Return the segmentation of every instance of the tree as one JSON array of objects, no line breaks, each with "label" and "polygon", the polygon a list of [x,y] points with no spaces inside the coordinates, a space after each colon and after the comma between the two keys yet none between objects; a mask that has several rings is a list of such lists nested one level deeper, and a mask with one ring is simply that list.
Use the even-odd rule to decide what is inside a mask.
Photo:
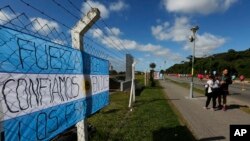
[{"label": "tree", "polygon": [[150,67],[153,71],[156,66],[156,64],[154,63],[150,63],[149,67]]},{"label": "tree", "polygon": [[[231,69],[233,70],[231,74],[242,74],[249,78],[250,78],[249,67],[250,69],[250,48],[243,51],[237,51],[233,49],[231,49],[226,52],[212,55],[201,58],[195,58],[196,63],[194,64],[195,72],[195,73],[199,72],[203,74],[206,69],[208,73],[210,73],[214,70],[216,70],[218,74],[221,74],[221,71],[226,68]],[[192,55],[187,56],[188,61],[183,64],[175,64],[170,67],[165,71],[168,73],[190,73],[191,69]]]},{"label": "tree", "polygon": [[124,73],[126,72],[123,71],[119,72],[119,74],[126,74]]},{"label": "tree", "polygon": [[117,75],[118,74],[116,70],[110,70],[109,73],[111,75]]},{"label": "tree", "polygon": [[[189,65],[193,64],[192,63],[192,58],[193,56],[191,55],[190,55],[186,57],[189,61]],[[197,59],[194,55],[194,63],[195,64],[198,58]]]},{"label": "tree", "polygon": [[154,87],[155,86],[154,77],[154,69],[156,66],[156,64],[154,63],[150,63],[149,67],[151,68],[150,74],[150,78],[151,86]]},{"label": "tree", "polygon": [[185,58],[189,59],[190,63],[192,60],[192,55],[190,55]]},{"label": "tree", "polygon": [[163,74],[164,74],[164,70],[160,70],[160,73]]},{"label": "tree", "polygon": [[237,52],[233,49],[229,49],[228,52],[229,53],[235,53]]}]

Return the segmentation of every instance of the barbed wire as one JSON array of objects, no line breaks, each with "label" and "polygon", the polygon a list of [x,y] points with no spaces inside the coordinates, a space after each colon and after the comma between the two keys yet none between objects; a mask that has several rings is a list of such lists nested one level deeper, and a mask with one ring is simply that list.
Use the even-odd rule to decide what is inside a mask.
[{"label": "barbed wire", "polygon": [[[71,37],[67,37],[65,33],[61,32],[59,35],[59,33],[55,28],[51,28],[50,26],[46,24],[42,26],[38,19],[36,18],[35,18],[32,20],[31,21],[25,13],[18,14],[8,5],[0,9],[1,14],[6,18],[6,20],[2,19],[0,19],[0,21],[6,22],[1,26],[9,27],[18,31],[21,31],[28,34],[31,34],[37,37],[47,40],[52,40],[50,41],[57,39],[61,41],[65,41],[65,43],[70,42],[70,41],[66,40],[70,38]],[[13,18],[10,19],[10,18],[3,12],[7,10],[12,12]],[[47,28],[49,31],[46,33],[45,29],[43,28]],[[15,22],[16,19],[21,25]],[[57,36],[55,35],[54,34],[54,33],[58,35]],[[59,43],[57,42],[57,44],[61,44]],[[34,26],[35,24],[36,26],[36,27]],[[63,36],[64,38],[61,37]],[[41,33],[42,32],[44,33]]]},{"label": "barbed wire", "polygon": [[[69,5],[73,5],[71,6],[77,10],[77,11],[86,16],[86,14],[81,11],[76,5],[69,0],[66,0],[71,4]],[[118,48],[125,50],[126,52],[131,54],[131,52],[130,52],[123,46],[122,46]],[[97,27],[97,28],[101,30],[101,29],[101,27],[96,23],[93,24]],[[106,25],[107,29],[109,29],[110,33],[114,34],[112,35],[115,36],[115,34],[111,31],[113,30],[110,30],[111,29],[107,26]],[[89,8],[93,9],[93,8],[86,0],[85,2],[91,7]],[[119,44],[122,45],[121,41],[120,40],[120,39],[117,40],[121,43]],[[100,19],[104,22],[100,14],[101,19],[100,17]],[[105,32],[102,33],[104,33],[108,36],[109,35]],[[106,31],[104,30],[102,30],[102,31]],[[113,39],[112,42],[114,42]]]},{"label": "barbed wire", "polygon": [[[55,0],[52,1],[55,3],[61,8],[67,12],[75,18],[79,19],[78,18],[78,17],[70,12],[67,8],[63,6]],[[86,14],[82,12],[81,11],[81,10],[76,7],[78,6],[75,6],[72,2],[68,0],[68,1],[73,7],[74,8],[79,12],[84,15],[86,16]],[[87,43],[86,46],[87,44],[86,49],[91,52],[93,54],[97,54],[93,52],[95,52],[94,50],[96,49],[92,49],[93,50],[91,51],[90,51],[91,49],[89,47],[90,47]],[[110,38],[113,46],[114,48],[115,46],[116,45],[114,41]],[[95,26],[102,31],[99,25],[95,23],[94,24]],[[93,31],[100,36],[102,36],[99,32]],[[116,62],[115,64],[122,64],[120,63],[124,61],[120,61],[119,63]],[[119,46],[118,50],[122,49],[120,47]],[[119,51],[122,55],[124,55],[122,51],[122,53]],[[124,67],[119,66],[119,68],[123,68]],[[108,36],[104,31],[103,34],[104,32],[106,36]],[[105,40],[106,40],[104,36],[103,38]],[[112,60],[116,60],[118,59],[114,59]],[[115,62],[113,61],[112,61],[113,63]],[[125,64],[123,63],[122,63],[123,65]],[[92,6],[91,8],[93,8]],[[93,47],[92,45],[91,47]],[[110,50],[112,50],[111,48]],[[116,54],[115,52],[114,54]]]},{"label": "barbed wire", "polygon": [[[0,65],[2,69],[5,67],[2,67],[5,62],[8,62],[15,66],[18,64],[12,64],[14,62],[10,60],[12,56],[16,54],[16,50],[12,50],[13,46],[9,45],[7,41],[6,43],[3,38],[0,38],[4,43],[4,44],[5,45],[1,44],[2,50],[4,50],[3,47],[8,47],[12,52],[13,53],[9,54],[9,58],[6,59],[8,60],[1,60],[1,61]],[[16,118],[12,119],[16,121],[20,124],[23,124],[25,127],[30,129],[34,131],[35,132],[37,132],[37,130],[30,126],[30,124]],[[2,83],[2,82],[6,82],[6,80],[10,80],[12,76],[12,74],[8,74],[3,77],[3,74],[1,77],[1,85]],[[7,101],[11,107],[12,108],[21,108],[15,104],[15,102]],[[9,89],[8,93],[14,93],[16,92],[12,88],[5,85],[5,89],[7,88]],[[30,79],[31,82],[32,77],[31,77],[27,74],[22,74],[22,78]],[[27,113],[24,109],[22,112],[24,114],[30,114],[28,115],[32,118],[30,119],[36,118],[34,114],[34,116],[28,112]],[[7,33],[13,35],[14,37],[12,38],[17,38],[18,35],[22,36],[24,38],[26,37],[21,34],[17,34],[19,35],[13,34],[7,31]],[[1,108],[1,114],[3,114],[8,117],[10,118],[14,117],[7,114],[7,111],[3,113]],[[24,138],[30,140],[34,140],[27,136],[23,135],[18,135],[23,137]],[[36,71],[32,68],[34,64],[27,69],[30,71],[34,72]],[[43,101],[43,105],[47,105],[51,103],[48,101]],[[46,123],[42,122],[43,121],[38,121],[39,124],[42,125],[46,126]],[[19,97],[19,101],[26,100],[25,98],[21,97]],[[16,131],[10,131],[14,129],[9,129],[5,128],[5,130],[10,130],[8,131],[16,133]],[[39,78],[39,74],[42,74],[42,70],[41,69],[39,73],[38,71],[37,77]],[[40,107],[40,110],[42,110],[46,109],[46,106],[42,107]],[[25,63],[27,62],[22,62],[27,66],[29,66],[30,65]],[[16,114],[16,117],[18,117],[21,112]],[[53,102],[56,104],[61,104],[58,102]],[[42,56],[41,55],[38,59],[38,60],[42,58]],[[3,103],[3,99],[1,99],[1,103]],[[33,39],[29,38],[29,42],[30,41]],[[55,77],[57,77],[57,74],[55,74]],[[46,82],[47,85],[50,82]],[[18,68],[19,68],[19,66],[15,67]],[[27,82],[25,82],[26,84],[27,86]],[[49,75],[46,76],[49,77]],[[7,69],[6,72],[8,71]],[[47,42],[46,40],[45,42]],[[30,61],[32,61],[31,59]],[[34,108],[33,110],[35,110]],[[32,112],[31,110],[30,112]],[[19,138],[21,138],[20,136]]]},{"label": "barbed wire", "polygon": [[[8,60],[8,62],[13,63],[13,61],[9,60],[13,55],[18,55],[14,49],[12,50],[12,48],[16,48],[13,46],[11,46],[11,43],[5,42],[4,46],[1,45],[1,50],[3,51],[5,50],[3,47],[10,49],[11,49],[11,50],[12,54],[6,55],[8,57],[6,61],[2,60],[2,58],[0,62],[1,62],[0,66],[3,70],[5,68],[1,66]],[[37,133],[38,131],[28,123],[17,118],[12,119],[15,120],[19,125],[20,126],[25,126],[26,130],[27,128]],[[8,74],[3,77],[1,75],[1,84],[2,86],[2,82],[7,82],[8,80],[12,80],[13,77],[11,72],[11,74]],[[4,86],[5,90],[8,93],[16,93],[17,89],[14,89],[12,84],[9,88],[9,86]],[[29,118],[31,119],[35,119],[38,118],[34,115],[30,114],[30,112],[32,112],[36,109],[32,109],[31,111],[27,112],[23,109],[23,110],[22,114],[27,115],[29,115]],[[12,109],[16,109],[20,108],[15,101],[7,101],[11,108]],[[20,139],[21,138],[27,140],[34,140],[30,135],[28,136],[18,133],[19,137],[19,141]],[[28,74],[22,74],[21,78],[23,80],[32,80],[32,76],[31,76]],[[19,129],[20,127],[17,129],[13,130],[13,128],[10,129],[6,127],[3,127],[5,131],[12,132],[13,132],[13,135],[16,134],[17,130],[20,132]],[[47,108],[46,105],[48,105],[51,103],[48,101],[43,101],[43,104],[44,106],[40,106],[40,109],[41,111],[46,109]],[[13,116],[9,115],[6,110],[4,113],[1,108],[1,114],[2,114],[6,117],[13,118]],[[34,89],[33,87],[36,86],[32,83],[33,84],[27,84],[27,82],[25,81],[25,84],[22,85],[29,85],[30,85],[29,92],[31,91],[35,93],[33,89],[32,91],[31,87]],[[41,121],[38,120],[36,124],[38,124],[41,126],[47,126],[46,123],[41,120]],[[58,77],[57,73],[53,73],[51,69],[51,73],[50,71],[47,76],[49,79],[49,74],[55,74],[55,77]],[[29,71],[34,72],[36,71],[32,69],[34,64],[28,68]],[[39,74],[43,74],[41,69],[37,74],[36,78],[39,78]],[[46,81],[44,85],[49,86],[50,84],[51,86],[50,81]],[[19,97],[19,101],[26,100],[25,98],[21,97]],[[62,103],[55,101],[53,104],[57,105]],[[19,35],[13,34],[7,31],[7,33],[11,34],[12,35],[17,37]],[[15,64],[12,65],[17,67],[16,68],[16,69],[19,68],[20,64],[19,65]],[[19,117],[21,113],[22,112],[18,113],[17,113],[15,117]],[[28,66],[30,65],[25,63],[27,62],[22,62],[25,64]],[[0,38],[3,42],[4,40],[4,38]],[[21,35],[19,34],[21,36],[26,39],[21,33]],[[3,103],[3,99],[1,99],[1,103]],[[55,52],[55,53],[51,55],[54,55],[58,52]],[[40,56],[40,60],[41,58],[43,56]],[[36,48],[39,49],[39,47]],[[43,41],[46,42],[48,41]],[[24,46],[26,45],[25,43]],[[31,61],[33,60],[28,60]]]},{"label": "barbed wire", "polygon": [[[88,52],[89,50],[89,48],[87,48],[90,46],[94,48],[95,47],[91,44],[95,44],[95,45],[100,47],[99,50],[101,50],[102,50],[103,54],[105,54],[106,57],[107,55],[106,59],[109,60],[112,58],[116,58],[116,61],[117,59],[120,63],[118,64],[123,64],[120,62],[124,62],[124,60],[122,60],[123,55],[123,54],[121,54],[122,56],[119,56],[118,53],[120,52],[116,52],[113,50],[108,48],[106,51],[101,45],[94,41],[90,38],[88,36],[84,36],[85,39],[89,40],[87,41],[85,40],[84,44],[85,43],[86,43],[88,47],[87,47],[86,51]],[[95,50],[98,50],[98,49],[95,48]],[[92,53],[90,54],[94,54],[96,53]],[[85,45],[84,48],[86,47]]]},{"label": "barbed wire", "polygon": [[[67,28],[68,29],[72,30],[77,33],[77,31],[76,31],[70,27],[63,23],[50,16],[44,12],[28,3],[22,0],[19,0],[29,7],[38,12],[44,16],[48,18],[53,21],[54,21]],[[120,49],[116,49],[116,52],[120,52],[120,54],[125,55]],[[105,38],[106,37],[101,36],[103,40],[104,40],[110,43],[110,41]],[[117,47],[113,44],[111,45],[115,48]],[[98,35],[99,33],[95,31]],[[104,48],[103,45],[102,47]]]},{"label": "barbed wire", "polygon": [[[9,119],[14,120],[15,125],[3,126],[1,130],[1,134],[6,131],[10,132],[8,134],[17,140],[36,140],[33,135],[21,133],[23,128],[28,129],[37,134],[39,131],[31,123],[33,120],[37,120],[36,127],[39,125],[44,127],[48,126],[46,121],[36,119],[38,116],[32,113],[46,110],[50,104],[57,105],[62,104],[61,101],[66,101],[69,97],[62,97],[58,94],[53,92],[54,87],[60,87],[54,84],[62,75],[66,77],[68,74],[68,70],[52,70],[44,71],[46,64],[35,62],[38,60],[44,60],[48,59],[45,54],[48,53],[52,56],[67,56],[66,51],[79,51],[79,50],[72,48],[70,44],[72,44],[71,40],[77,40],[66,33],[62,32],[56,28],[45,23],[46,24],[41,23],[38,18],[31,18],[25,13],[19,13],[14,10],[8,5],[0,8],[0,13],[3,17],[0,16],[0,63],[1,73],[0,84],[2,89],[3,84],[9,81],[15,80],[18,83],[26,88],[21,89],[15,88],[15,85],[4,85],[5,90],[2,90],[2,95],[5,96],[4,93],[20,95],[21,93],[29,95],[28,99],[32,107],[26,111],[25,107],[13,99],[7,99],[6,101],[12,109],[22,111],[16,113],[15,118],[8,110],[7,112],[6,105],[4,111],[1,106],[0,114],[4,115],[4,122],[8,122],[5,119]],[[104,47],[99,43],[89,36],[85,35],[83,44],[85,51],[83,54],[87,53],[102,59],[109,60],[109,65],[116,70],[125,72],[125,56],[121,49],[115,48]],[[56,95],[57,99],[54,101],[45,100],[38,104],[30,102],[36,98],[36,94],[44,95],[44,91],[38,89],[38,87],[46,87],[49,89],[47,95]],[[21,62],[16,60],[20,54],[15,43],[19,39],[24,40],[23,45],[26,55],[24,59],[28,59],[31,64],[30,64],[25,61]],[[21,0],[25,4],[44,16],[72,31],[74,29],[60,21],[55,19],[48,14],[29,4]],[[64,52],[58,51],[51,52],[46,50],[50,45],[54,45],[64,50]],[[82,58],[76,54],[72,54],[73,58],[62,58],[62,61],[72,60]],[[30,121],[21,120],[22,115],[29,115]],[[19,102],[27,100],[25,96],[19,96]],[[18,72],[17,70],[25,66],[27,68],[23,72]],[[69,91],[78,91],[73,88],[68,88],[69,90],[64,89],[65,93]],[[30,46],[31,46],[37,49],[33,53],[28,47]],[[43,82],[39,82],[38,78],[49,79]],[[5,102],[1,95],[0,100],[1,104]],[[98,105],[102,104],[102,101],[97,101]],[[65,83],[65,88],[69,85]],[[51,74],[54,78],[50,79]],[[50,114],[48,118],[52,118]],[[84,110],[82,109],[74,109],[77,110]],[[40,135],[39,139],[42,140]],[[79,108],[78,106],[73,108]],[[2,116],[1,117],[1,123],[2,121]],[[104,99],[105,97],[100,98]]]},{"label": "barbed wire", "polygon": [[[19,15],[18,16],[14,16],[14,18],[10,19],[7,18],[9,17],[2,12],[2,14],[6,17],[7,20],[5,21],[4,25],[7,26],[10,24],[12,28],[13,26],[15,30],[25,31],[23,30],[25,30],[27,34],[33,33],[34,36],[39,36],[39,38],[45,39],[46,37],[46,40],[50,40],[52,38],[48,35],[50,35],[50,31],[54,39],[55,39],[60,36],[58,32],[57,32],[55,28],[52,29],[47,25],[42,26],[37,19],[33,19],[30,23],[27,23],[27,25],[23,24],[22,25],[18,25],[13,23],[14,20],[17,19],[22,23],[23,22],[18,19],[21,17],[20,15],[24,15],[26,19],[26,20],[30,20],[29,19],[27,15],[23,13]],[[98,56],[106,59],[107,59],[107,55],[104,55],[103,51],[101,54],[100,51],[98,51],[99,53],[94,53],[94,51],[90,52],[90,49],[88,49],[88,53],[95,55],[95,56],[103,54],[101,55],[103,56]],[[34,28],[34,24],[35,22],[41,27],[35,31],[29,30],[33,28]],[[11,11],[16,14],[12,8],[8,6],[6,6],[0,9],[2,11],[4,11],[2,10],[7,8]],[[44,29],[44,27],[47,27],[49,30],[47,34],[46,35],[42,34],[39,34],[39,32],[43,31],[45,33],[47,32]],[[65,34],[62,31],[61,35],[62,34],[61,36],[64,36],[64,38],[67,38]],[[56,32],[57,36],[53,35],[53,29]],[[65,41],[65,39],[59,38],[59,41]],[[3,45],[8,42],[6,41],[1,45]],[[29,29],[28,27],[31,25],[31,26]],[[56,42],[54,41],[52,40],[52,42]],[[93,39],[92,42],[94,42]],[[0,20],[2,20],[1,18]],[[15,37],[14,35],[13,37]],[[58,43],[57,41],[56,43]]]},{"label": "barbed wire", "polygon": [[[126,48],[121,48],[119,45],[118,46],[112,38],[106,38],[98,32],[94,30],[93,32],[95,32],[97,34],[101,37],[102,37],[103,40],[107,41],[111,44],[112,44],[113,47],[118,49],[119,50],[123,50],[127,51]],[[56,5],[65,11],[70,15],[72,16],[76,19],[81,19],[81,17],[78,17],[71,12],[64,6],[59,3],[55,0],[52,0]],[[94,23],[94,26],[98,27],[96,28],[100,30],[108,37],[108,35],[105,31],[104,33],[104,30],[101,30],[101,28],[98,24]],[[86,14],[80,11],[79,11],[80,13],[87,17],[88,17]],[[80,20],[81,22],[87,26],[87,25],[84,21]],[[75,5],[73,3],[69,1],[71,5]],[[74,9],[76,6],[73,6]],[[92,7],[91,7],[92,9],[94,8]],[[80,10],[78,9],[77,9],[75,10]],[[110,40],[107,40],[108,39]]]},{"label": "barbed wire", "polygon": [[[115,36],[114,32],[113,32],[106,22],[105,22],[103,18],[102,17],[100,18],[103,23],[110,32],[112,34],[114,35],[112,36]],[[127,53],[132,54],[130,51],[128,51],[120,39],[118,39],[119,43],[127,52]],[[91,4],[86,0],[85,1],[90,8],[93,8]],[[69,1],[71,0],[67,0]]]},{"label": "barbed wire", "polygon": [[[6,20],[4,25],[6,26],[11,25],[12,28],[13,26],[15,30],[19,30],[24,32],[25,33],[29,34],[31,33],[36,37],[38,36],[39,38],[53,42],[58,44],[58,42],[55,42],[56,38],[60,36],[59,32],[54,28],[52,30],[46,23],[43,27],[40,23],[36,18],[29,22],[27,22],[26,26],[19,18],[22,16],[24,16],[26,21],[28,21],[30,20],[26,14],[24,13],[18,15],[13,17],[12,19],[8,19],[8,16],[3,13],[2,13],[6,18],[8,20]],[[88,43],[86,47],[87,48],[87,52],[91,54],[96,56],[100,55],[99,57],[110,60],[113,60],[111,61],[114,65],[114,63],[120,64],[120,66],[116,68],[123,68],[122,65],[124,65],[124,60],[121,60],[121,59],[123,55],[122,53],[116,51],[108,48],[105,48],[109,50],[108,52],[107,50],[101,51],[96,49],[90,49],[90,47],[95,48],[91,45],[90,44],[92,43]],[[104,47],[87,36],[84,37],[97,45],[99,45],[100,49],[104,49]],[[9,6],[4,6],[6,7],[0,8],[1,12],[2,10],[7,8],[8,9],[11,11],[13,11],[13,15],[16,14],[13,9]],[[22,24],[23,25],[18,25],[14,23],[13,24],[14,20],[17,20],[21,22]],[[65,37],[63,38],[67,38],[65,34],[66,33],[61,32],[62,35],[60,35]],[[59,38],[59,41],[64,41],[67,39]],[[38,24],[36,25],[36,31],[30,29],[35,29],[34,26],[34,24]],[[46,28],[48,29],[47,33],[44,28]],[[59,43],[60,45],[64,45],[64,43]],[[122,56],[118,56],[117,53],[119,54],[120,53]],[[53,30],[56,33],[54,34],[53,35]],[[55,40],[54,41],[50,39],[52,38]],[[109,57],[108,59],[108,56],[112,56],[114,57]],[[103,53],[106,51],[108,53]],[[39,29],[37,26],[38,25],[39,25]],[[7,41],[3,42],[6,43],[7,43]],[[12,36],[15,37],[17,36]],[[31,40],[33,39],[28,39]]]}]

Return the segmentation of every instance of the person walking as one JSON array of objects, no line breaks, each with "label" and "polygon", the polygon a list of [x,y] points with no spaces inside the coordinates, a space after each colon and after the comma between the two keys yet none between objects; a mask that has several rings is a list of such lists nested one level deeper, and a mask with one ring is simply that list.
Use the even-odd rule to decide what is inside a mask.
[{"label": "person walking", "polygon": [[[213,83],[214,81],[213,86],[213,94],[215,102],[214,102],[216,106],[216,100],[220,95],[220,83],[218,75],[217,74],[214,78],[214,79]],[[217,108],[216,109],[217,111]]]},{"label": "person walking", "polygon": [[[229,77],[228,69],[224,69],[222,73],[222,74],[220,82],[220,94],[218,98],[219,107],[218,105],[218,107],[223,109],[223,111],[226,111],[227,109],[227,95],[229,95],[229,85],[233,83],[232,82],[230,75]],[[221,104],[221,96],[223,99],[223,107]]]},{"label": "person walking", "polygon": [[204,109],[209,109],[208,107],[210,103],[210,102],[212,98],[212,108],[210,109],[215,110],[216,106],[216,99],[217,95],[216,97],[215,93],[213,93],[214,81],[213,77],[214,76],[210,75],[208,80],[205,86],[207,88],[206,90],[206,94],[207,98]]}]

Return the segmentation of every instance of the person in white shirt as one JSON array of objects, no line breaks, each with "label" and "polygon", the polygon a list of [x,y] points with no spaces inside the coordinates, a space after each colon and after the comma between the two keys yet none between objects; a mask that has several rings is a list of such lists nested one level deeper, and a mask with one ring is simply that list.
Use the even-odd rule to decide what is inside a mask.
[{"label": "person in white shirt", "polygon": [[215,110],[216,106],[216,100],[217,96],[213,91],[214,87],[216,87],[216,85],[213,78],[215,78],[211,75],[210,75],[208,80],[206,84],[207,89],[205,90],[207,90],[206,94],[207,98],[206,103],[204,108],[206,109],[210,109],[208,107],[210,103],[210,102],[212,98],[212,105],[213,103],[212,110]]},{"label": "person in white shirt", "polygon": [[[221,96],[220,91],[221,93],[220,88],[220,81],[218,76],[215,76],[213,88],[213,92],[215,97],[217,98],[215,99],[219,98],[220,94]],[[219,109],[219,106],[218,107]]]}]

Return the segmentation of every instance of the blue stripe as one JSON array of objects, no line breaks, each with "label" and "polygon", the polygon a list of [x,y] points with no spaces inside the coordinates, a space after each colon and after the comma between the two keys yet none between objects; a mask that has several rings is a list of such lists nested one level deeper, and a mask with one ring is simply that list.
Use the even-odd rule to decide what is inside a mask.
[{"label": "blue stripe", "polygon": [[13,73],[18,73],[41,74],[80,74],[103,75],[108,74],[109,65],[108,61],[88,54],[72,48],[67,47],[45,40],[23,33],[8,28],[2,27],[0,29],[0,72]]},{"label": "blue stripe", "polygon": [[106,106],[109,102],[109,92],[107,91],[96,95],[71,102],[64,104],[59,105],[26,115],[11,119],[7,120],[2,123],[4,131],[4,136],[5,140],[11,141],[15,141],[17,140],[21,141],[34,140],[44,140],[46,141],[51,139],[68,128],[72,126],[81,120],[101,109],[102,107]]}]

